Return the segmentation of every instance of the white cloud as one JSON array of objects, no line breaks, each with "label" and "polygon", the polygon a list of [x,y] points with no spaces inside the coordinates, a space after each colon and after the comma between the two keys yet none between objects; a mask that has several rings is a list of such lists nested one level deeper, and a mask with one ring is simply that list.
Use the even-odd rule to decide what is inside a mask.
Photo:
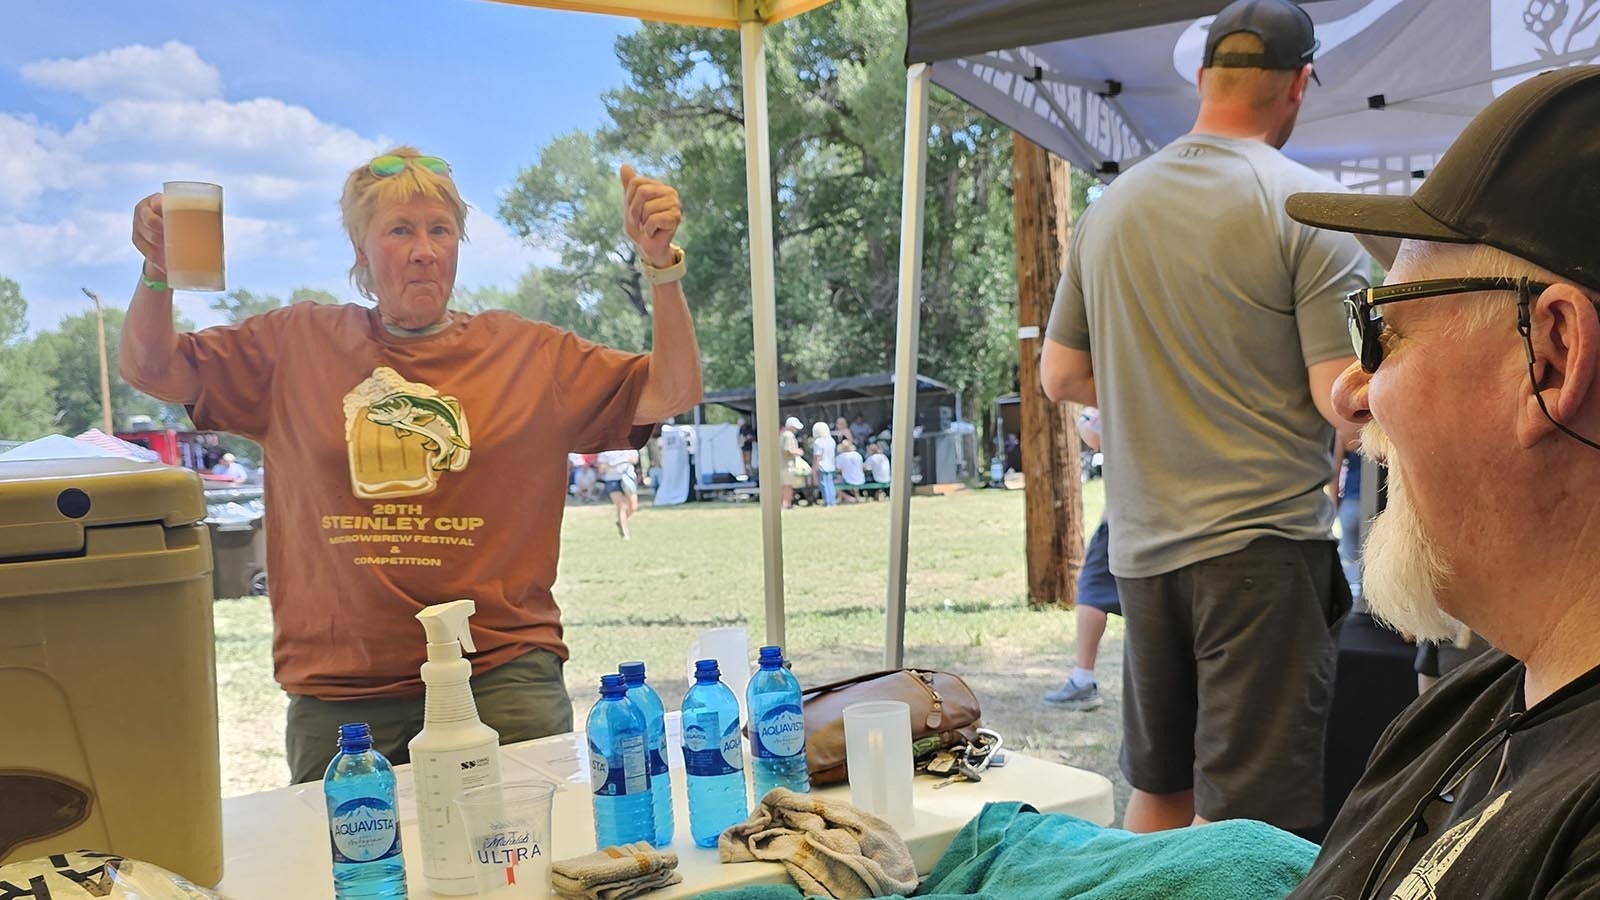
[{"label": "white cloud", "polygon": [[384,138],[366,138],[348,129],[322,121],[305,108],[268,98],[236,102],[220,100],[190,101],[115,100],[96,109],[61,138],[65,149],[82,160],[82,180],[87,188],[124,180],[154,185],[174,177],[223,183],[236,200],[286,204],[335,196],[352,161],[380,153]]},{"label": "white cloud", "polygon": [[99,266],[128,260],[134,253],[131,243],[131,213],[109,213],[78,209],[64,218],[50,223],[33,223],[0,219],[0,246],[8,256],[14,254],[15,262],[8,265],[20,265],[24,273],[30,269],[54,266]]},{"label": "white cloud", "polygon": [[19,209],[33,202],[47,189],[66,186],[67,161],[57,148],[59,138],[31,121],[0,113],[0,212],[10,209]]},{"label": "white cloud", "polygon": [[[78,91],[93,100],[92,108],[75,121],[51,125],[17,113],[0,113],[0,274],[19,280],[29,301],[34,328],[51,328],[59,316],[81,307],[78,284],[97,286],[111,298],[117,284],[132,285],[139,258],[130,241],[132,209],[138,199],[160,189],[162,180],[205,180],[223,185],[229,286],[285,296],[298,285],[328,289],[343,297],[356,297],[346,278],[351,252],[338,220],[337,199],[350,167],[394,144],[386,135],[366,135],[319,117],[306,108],[269,97],[234,101],[221,96],[221,74],[184,44],[169,43],[161,48],[125,47],[77,60],[55,60],[23,67],[29,82]],[[462,285],[513,287],[530,266],[555,264],[559,255],[550,249],[527,246],[492,216],[493,204],[474,205],[467,227],[472,239],[462,250],[458,281]],[[180,308],[203,326],[216,322],[205,298],[180,297]],[[131,82],[116,90],[110,83],[119,78]],[[132,71],[147,63],[159,72]]]},{"label": "white cloud", "polygon": [[132,45],[77,59],[44,60],[23,65],[19,71],[24,79],[36,85],[68,91],[98,102],[121,98],[139,98],[167,100],[216,98],[222,96],[222,78],[218,69],[202,60],[192,47],[176,41],[170,41],[158,48]]},{"label": "white cloud", "polygon": [[559,262],[559,254],[546,248],[529,246],[497,220],[483,211],[480,205],[473,203],[467,221],[468,242],[462,246],[458,268],[457,282],[460,286],[494,284],[511,287],[532,265],[549,266]]}]

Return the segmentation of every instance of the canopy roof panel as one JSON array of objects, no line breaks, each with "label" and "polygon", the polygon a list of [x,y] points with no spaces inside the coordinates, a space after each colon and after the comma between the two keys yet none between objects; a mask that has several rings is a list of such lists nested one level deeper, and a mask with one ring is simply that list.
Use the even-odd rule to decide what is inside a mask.
[{"label": "canopy roof panel", "polygon": [[[1223,0],[908,0],[908,62],[932,62],[935,82],[1078,166],[1109,177],[1190,129],[1198,106],[1195,78],[1209,22]],[[1525,18],[1528,0],[1323,0],[1302,4],[1314,20],[1321,45],[1315,64],[1322,85],[1312,85],[1286,153],[1315,169],[1338,170],[1357,159],[1406,179],[1449,145],[1472,116],[1498,94],[1537,71],[1600,59],[1600,18],[1571,16],[1551,22]]]},{"label": "canopy roof panel", "polygon": [[515,5],[622,16],[674,24],[736,29],[744,20],[757,20],[770,25],[826,4],[833,0],[713,0],[494,0]]}]

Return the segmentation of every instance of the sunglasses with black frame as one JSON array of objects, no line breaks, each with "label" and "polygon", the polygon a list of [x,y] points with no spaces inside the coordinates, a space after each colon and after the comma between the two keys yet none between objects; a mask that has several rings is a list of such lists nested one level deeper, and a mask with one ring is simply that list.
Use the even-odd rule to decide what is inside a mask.
[{"label": "sunglasses with black frame", "polygon": [[1558,430],[1593,449],[1600,450],[1600,445],[1572,431],[1552,417],[1537,387],[1531,338],[1531,302],[1533,297],[1549,288],[1549,284],[1522,277],[1470,277],[1404,282],[1353,291],[1345,299],[1352,343],[1362,369],[1369,374],[1376,372],[1383,359],[1382,335],[1385,325],[1377,307],[1397,302],[1458,294],[1501,291],[1518,293],[1518,331],[1523,337],[1526,350],[1530,383],[1541,411]]},{"label": "sunglasses with black frame", "polygon": [[1493,782],[1485,793],[1492,793],[1504,773],[1513,726],[1523,714],[1517,711],[1480,737],[1456,757],[1436,781],[1432,789],[1420,799],[1402,826],[1395,831],[1385,843],[1369,871],[1357,900],[1373,900],[1376,891],[1392,877],[1405,849],[1412,841],[1429,833],[1428,813],[1435,803],[1450,806],[1456,802],[1456,791],[1478,766],[1498,750],[1501,754]]}]

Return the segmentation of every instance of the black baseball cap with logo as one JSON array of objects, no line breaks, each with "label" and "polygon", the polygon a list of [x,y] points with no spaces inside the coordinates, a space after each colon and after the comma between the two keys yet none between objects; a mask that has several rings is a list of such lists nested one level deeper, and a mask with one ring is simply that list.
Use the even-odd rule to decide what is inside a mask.
[{"label": "black baseball cap with logo", "polygon": [[1301,192],[1290,196],[1285,206],[1290,217],[1306,224],[1338,231],[1450,243],[1483,244],[1496,247],[1587,287],[1600,291],[1600,64],[1557,69],[1527,79],[1495,99],[1470,122],[1412,196]]},{"label": "black baseball cap with logo", "polygon": [[[1207,68],[1254,68],[1274,70],[1297,70],[1311,61],[1319,45],[1310,16],[1295,3],[1285,0],[1236,0],[1218,13],[1208,29],[1202,65]],[[1217,45],[1224,37],[1240,32],[1247,32],[1259,37],[1264,47],[1262,53],[1217,53]]]}]

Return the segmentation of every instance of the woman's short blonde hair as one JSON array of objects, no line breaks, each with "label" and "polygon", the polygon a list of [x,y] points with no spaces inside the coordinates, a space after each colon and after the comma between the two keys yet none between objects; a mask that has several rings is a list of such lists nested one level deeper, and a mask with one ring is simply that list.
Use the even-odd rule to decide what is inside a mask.
[{"label": "woman's short blonde hair", "polygon": [[[406,202],[420,195],[443,201],[451,207],[461,239],[466,241],[466,220],[469,207],[460,195],[450,176],[438,174],[414,162],[416,158],[425,155],[413,146],[398,146],[380,155],[398,156],[405,161],[404,169],[393,176],[379,176],[372,172],[370,160],[355,168],[346,179],[340,200],[342,222],[355,251],[359,251],[372,220],[382,206]],[[364,297],[375,300],[370,272],[357,261],[349,268],[351,282]]]},{"label": "woman's short blonde hair", "polygon": [[812,436],[817,439],[829,437],[831,433],[829,426],[826,422],[819,421],[814,423],[812,430]]}]

